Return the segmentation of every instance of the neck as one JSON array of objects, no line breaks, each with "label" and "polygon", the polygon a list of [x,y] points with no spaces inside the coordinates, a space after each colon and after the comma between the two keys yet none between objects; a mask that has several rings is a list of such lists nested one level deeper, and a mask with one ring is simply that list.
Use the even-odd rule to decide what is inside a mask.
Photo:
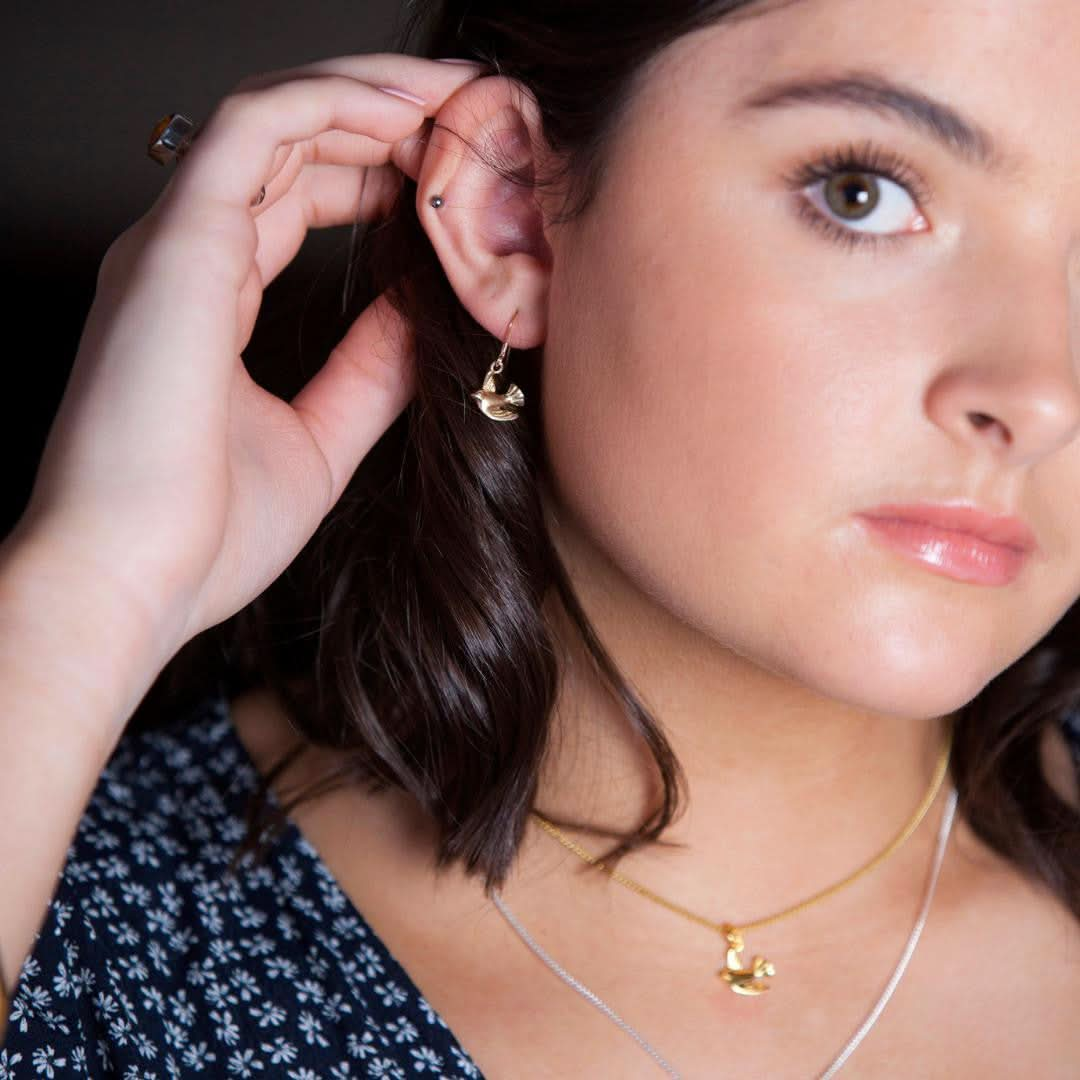
[{"label": "neck", "polygon": [[[737,923],[761,919],[835,883],[873,858],[903,829],[928,793],[946,733],[946,718],[913,718],[885,715],[829,698],[779,672],[765,668],[682,621],[631,584],[576,531],[562,511],[550,530],[583,608],[612,659],[663,730],[686,777],[685,810],[663,835],[679,847],[651,845],[624,858],[619,870],[691,910]],[[553,738],[535,802],[538,812],[555,821],[576,821],[626,833],[637,827],[659,803],[659,780],[653,759],[617,701],[605,689],[567,617],[553,603],[549,619],[563,654],[563,678],[553,718]],[[918,892],[935,840],[948,783],[947,775],[933,804],[912,838],[870,875],[886,890],[906,881],[913,896]],[[529,846],[548,866],[562,858],[581,862],[533,823]],[[608,837],[565,828],[567,834],[596,856],[613,845]],[[855,883],[846,891],[866,900],[870,886]]]}]

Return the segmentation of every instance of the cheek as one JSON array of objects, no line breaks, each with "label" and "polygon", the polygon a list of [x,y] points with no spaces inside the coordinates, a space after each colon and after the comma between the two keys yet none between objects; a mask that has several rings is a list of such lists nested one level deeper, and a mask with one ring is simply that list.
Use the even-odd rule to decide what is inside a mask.
[{"label": "cheek", "polygon": [[[636,258],[611,259],[602,274],[567,275],[553,291],[550,310],[560,314],[545,346],[544,399],[545,435],[559,493],[596,541],[638,586],[696,625],[755,610],[765,620],[775,618],[758,601],[771,590],[780,601],[796,582],[809,580],[816,558],[814,543],[824,547],[823,521],[841,499],[834,491],[842,478],[835,465],[853,431],[836,429],[836,379],[825,362],[828,349],[806,350],[813,305],[792,303],[791,285],[766,272],[754,273],[753,253],[741,250],[689,252],[685,244],[668,252],[650,245],[648,265]],[[856,410],[847,410],[851,424],[864,423]]]},{"label": "cheek", "polygon": [[[836,482],[838,457],[851,457],[874,408],[866,390],[873,381],[834,357],[844,353],[841,340],[823,341],[820,302],[778,270],[775,258],[743,230],[714,221],[708,230],[670,226],[664,229],[642,226],[640,235],[618,230],[619,244],[609,243],[607,231],[592,230],[576,248],[576,254],[588,262],[553,277],[550,309],[555,315],[544,351],[544,412],[549,449],[578,499],[596,504],[606,530],[623,534],[633,546],[653,551],[652,542],[663,536],[714,560],[733,544],[783,536],[812,507],[808,492],[829,504],[828,478]],[[622,220],[643,221],[633,213]]]}]

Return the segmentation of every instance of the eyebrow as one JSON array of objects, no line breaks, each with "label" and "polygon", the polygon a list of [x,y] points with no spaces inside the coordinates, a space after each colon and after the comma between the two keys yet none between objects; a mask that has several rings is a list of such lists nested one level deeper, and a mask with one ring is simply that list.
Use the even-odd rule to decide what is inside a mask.
[{"label": "eyebrow", "polygon": [[1022,163],[1019,156],[1005,152],[987,129],[945,102],[875,72],[858,71],[842,75],[787,79],[761,88],[739,103],[739,110],[761,110],[807,104],[847,106],[894,116],[918,131],[927,134],[954,156],[966,163],[998,175],[1020,172]]}]

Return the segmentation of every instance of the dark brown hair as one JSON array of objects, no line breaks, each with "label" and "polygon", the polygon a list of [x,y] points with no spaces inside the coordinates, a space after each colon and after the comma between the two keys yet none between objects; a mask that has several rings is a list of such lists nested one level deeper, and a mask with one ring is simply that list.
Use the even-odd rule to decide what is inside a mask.
[{"label": "dark brown hair", "polygon": [[[390,216],[367,230],[348,268],[355,288],[332,333],[339,333],[376,296],[386,291],[414,332],[418,393],[361,464],[341,499],[288,570],[254,603],[181,649],[141,704],[133,724],[150,726],[165,697],[197,692],[209,677],[231,693],[257,683],[274,689],[306,742],[344,750],[342,770],[288,799],[277,814],[265,798],[268,785],[296,756],[290,753],[265,775],[251,806],[248,834],[236,857],[259,850],[294,805],[340,784],[360,782],[380,791],[390,784],[409,792],[439,826],[438,866],[459,859],[490,888],[505,880],[533,806],[560,669],[544,606],[553,599],[562,607],[656,764],[663,798],[628,837],[585,823],[554,819],[618,841],[601,856],[610,863],[643,844],[655,842],[683,805],[685,776],[659,726],[616,668],[590,625],[546,533],[538,494],[548,475],[538,420],[540,349],[514,352],[513,378],[525,390],[525,413],[513,424],[493,423],[467,403],[500,346],[461,306],[416,215],[416,183],[406,177]],[[512,182],[526,187],[567,181],[566,221],[588,208],[603,170],[607,146],[649,60],[681,36],[724,19],[751,18],[766,6],[754,0],[636,2],[603,0],[420,3],[409,3],[394,51],[433,57],[468,56],[521,83],[539,105],[544,140],[561,170],[545,177],[516,171],[487,153],[482,159]],[[956,713],[950,770],[962,814],[982,840],[1053,891],[1080,919],[1080,813],[1046,781],[1039,747],[1049,725],[1061,724],[1080,703],[1080,609],[1075,605],[1044,638]],[[299,389],[296,370],[275,389],[288,397]]]}]

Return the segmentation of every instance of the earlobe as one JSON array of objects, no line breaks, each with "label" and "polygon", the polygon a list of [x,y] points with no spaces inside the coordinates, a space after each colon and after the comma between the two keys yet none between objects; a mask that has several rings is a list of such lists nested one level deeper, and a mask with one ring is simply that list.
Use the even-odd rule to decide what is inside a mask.
[{"label": "earlobe", "polygon": [[536,173],[535,149],[540,144],[539,115],[518,82],[499,76],[473,80],[460,88],[443,106],[435,118],[417,180],[417,212],[457,296],[473,318],[498,338],[514,313],[512,348],[519,349],[538,347],[546,337],[546,310],[552,255],[545,233],[543,214],[530,186],[507,179],[493,166],[493,162],[528,179]]}]

